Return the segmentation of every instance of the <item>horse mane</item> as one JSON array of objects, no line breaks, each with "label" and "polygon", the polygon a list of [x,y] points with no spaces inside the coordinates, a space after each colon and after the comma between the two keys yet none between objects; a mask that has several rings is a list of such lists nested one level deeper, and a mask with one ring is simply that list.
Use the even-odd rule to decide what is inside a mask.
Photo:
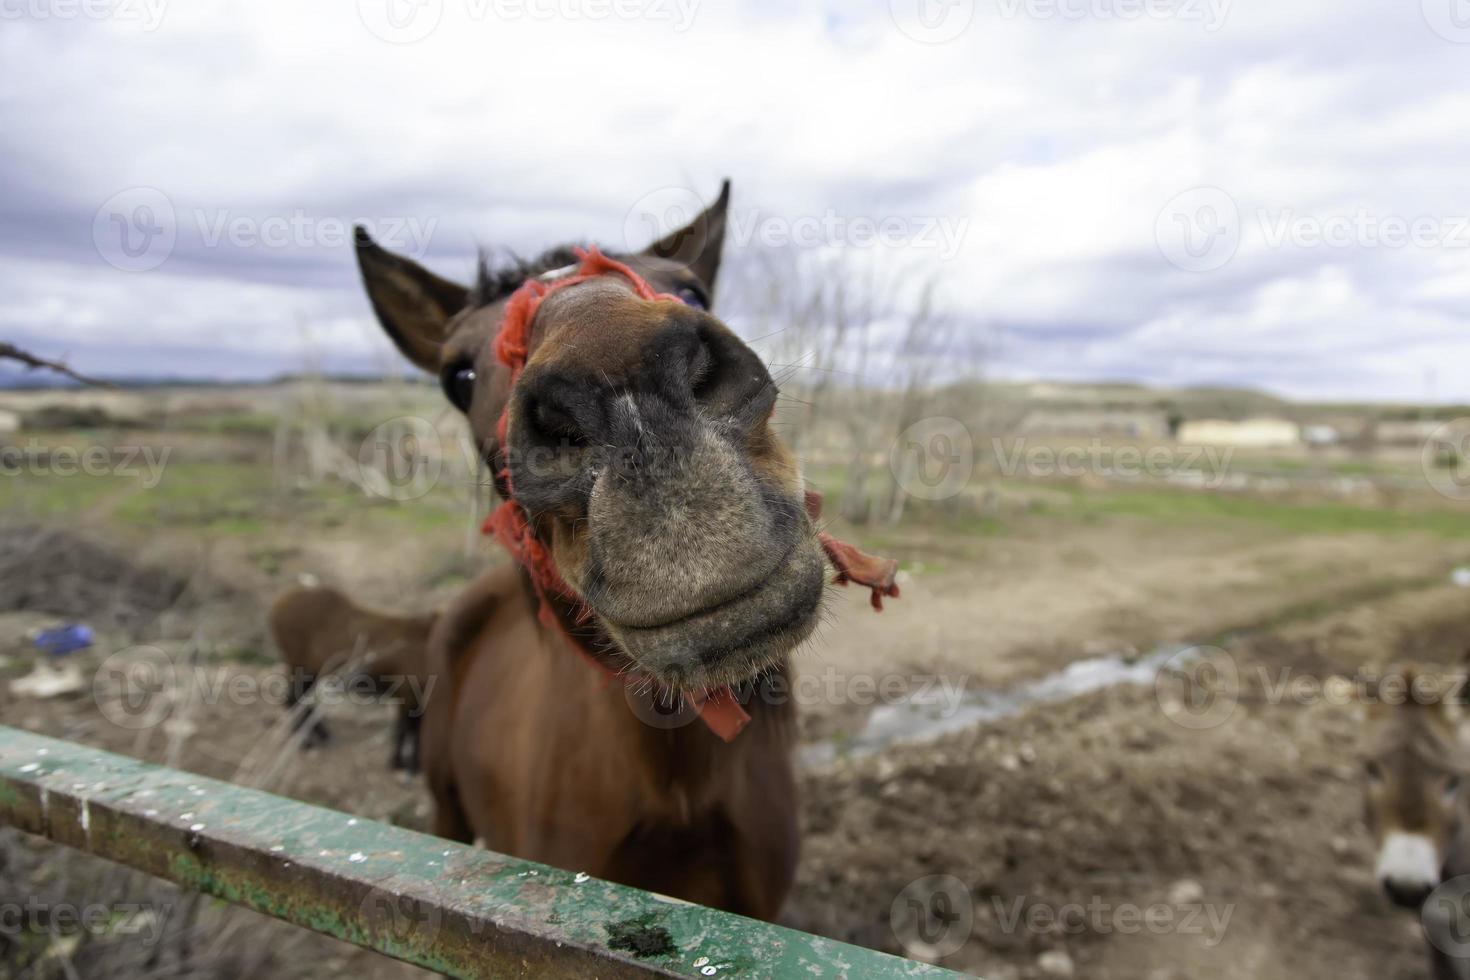
[{"label": "horse mane", "polygon": [[476,280],[469,297],[469,307],[473,309],[490,305],[510,295],[528,279],[552,270],[578,264],[581,260],[574,251],[578,246],[567,244],[547,249],[534,258],[527,259],[513,254],[503,261],[495,262],[487,250],[481,249],[478,254]]}]

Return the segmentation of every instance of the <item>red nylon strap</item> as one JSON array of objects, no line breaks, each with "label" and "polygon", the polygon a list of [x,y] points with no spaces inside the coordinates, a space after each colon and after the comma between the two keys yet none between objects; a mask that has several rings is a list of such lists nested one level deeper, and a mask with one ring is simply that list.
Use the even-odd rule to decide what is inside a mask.
[{"label": "red nylon strap", "polygon": [[[540,623],[560,634],[568,645],[602,673],[608,682],[618,675],[569,632],[555,612],[554,598],[572,606],[578,626],[591,620],[593,610],[560,575],[549,549],[536,535],[523,508],[515,499],[507,468],[498,475],[509,496],[483,522],[482,532],[493,536],[526,571],[536,593]],[[581,264],[573,274],[551,282],[529,278],[510,298],[493,344],[497,359],[509,369],[512,387],[527,363],[533,320],[542,301],[552,292],[613,272],[627,280],[641,299],[679,302],[677,297],[659,293],[627,265],[610,258],[595,248],[575,250]],[[873,608],[882,611],[882,596],[898,597],[895,560],[874,558],[822,532],[818,537],[837,574],[835,582],[846,585],[850,580],[871,587]],[[701,693],[684,692],[683,696],[699,713],[701,719],[712,732],[728,743],[733,740],[751,719],[727,684]],[[808,490],[805,505],[814,522],[821,513],[821,495]],[[497,422],[497,435],[503,452],[507,443],[508,405]]]}]

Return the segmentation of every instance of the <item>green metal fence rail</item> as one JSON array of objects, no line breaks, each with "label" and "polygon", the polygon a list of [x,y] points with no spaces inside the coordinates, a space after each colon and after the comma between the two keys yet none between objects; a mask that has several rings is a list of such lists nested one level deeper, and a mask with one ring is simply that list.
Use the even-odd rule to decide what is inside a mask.
[{"label": "green metal fence rail", "polygon": [[954,977],[949,971],[368,820],[235,785],[0,726],[0,822],[401,960],[454,976],[571,975],[582,977]]}]

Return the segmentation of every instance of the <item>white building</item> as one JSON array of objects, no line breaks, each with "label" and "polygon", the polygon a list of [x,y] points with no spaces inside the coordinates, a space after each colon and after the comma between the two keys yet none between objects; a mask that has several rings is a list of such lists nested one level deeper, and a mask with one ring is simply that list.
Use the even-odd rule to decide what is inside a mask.
[{"label": "white building", "polygon": [[1181,423],[1176,440],[1183,445],[1213,445],[1258,448],[1276,448],[1298,446],[1301,440],[1300,427],[1295,423],[1281,418],[1259,417],[1239,421],[1216,419],[1195,420]]}]

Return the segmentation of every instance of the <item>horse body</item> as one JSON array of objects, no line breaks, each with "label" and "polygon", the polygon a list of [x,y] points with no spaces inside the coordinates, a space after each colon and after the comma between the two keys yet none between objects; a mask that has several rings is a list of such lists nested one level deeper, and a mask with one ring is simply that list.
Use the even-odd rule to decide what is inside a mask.
[{"label": "horse body", "polygon": [[[304,585],[281,594],[273,604],[268,617],[269,628],[291,677],[290,694],[292,708],[312,690],[321,675],[345,670],[350,684],[368,683],[379,697],[393,699],[399,706],[390,765],[415,773],[419,766],[419,733],[426,697],[432,686],[426,663],[426,647],[437,613],[414,616],[399,616],[364,608],[333,588]],[[316,717],[307,739],[308,744],[325,743],[329,737],[325,721]],[[306,723],[307,713],[297,717],[297,726]]]},{"label": "horse body", "polygon": [[430,655],[447,682],[436,692],[424,732],[426,774],[435,802],[434,833],[454,839],[481,841],[491,849],[761,918],[774,918],[790,885],[797,853],[795,784],[789,753],[795,714],[789,705],[749,699],[752,720],[733,743],[725,744],[691,716],[673,719],[667,729],[650,724],[632,711],[622,681],[606,679],[539,622],[520,570],[509,566],[488,572],[447,608],[431,640]]},{"label": "horse body", "polygon": [[[712,207],[641,253],[616,255],[561,249],[495,274],[483,266],[474,288],[458,285],[379,247],[359,228],[356,247],[366,292],[386,333],[409,360],[439,377],[449,400],[464,413],[501,502],[486,525],[518,564],[485,574],[450,605],[435,625],[429,645],[430,670],[440,678],[428,707],[424,735],[426,773],[435,804],[434,831],[444,836],[753,916],[774,919],[793,878],[797,849],[796,795],[791,756],[794,710],[786,698],[751,696],[742,710],[731,689],[784,681],[789,653],[812,634],[820,619],[827,560],[847,578],[894,596],[893,563],[879,563],[821,534],[797,461],[772,428],[777,386],[759,357],[707,309],[720,260],[729,185]],[[670,716],[654,709],[661,700],[680,709]]]}]

